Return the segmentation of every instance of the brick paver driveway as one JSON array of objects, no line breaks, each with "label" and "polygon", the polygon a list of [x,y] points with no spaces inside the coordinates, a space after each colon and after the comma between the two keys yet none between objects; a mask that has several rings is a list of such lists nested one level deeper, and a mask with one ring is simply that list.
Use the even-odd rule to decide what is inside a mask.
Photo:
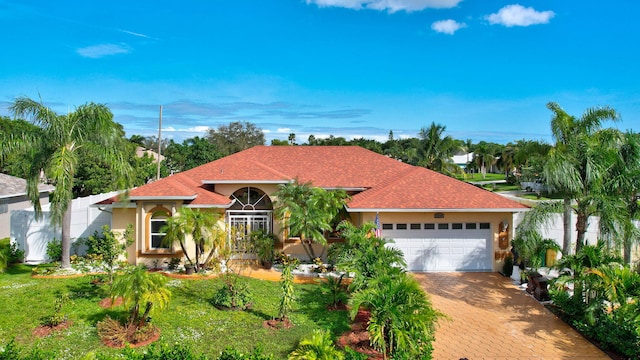
[{"label": "brick paver driveway", "polygon": [[434,307],[449,316],[450,321],[442,320],[437,328],[433,356],[435,360],[468,358],[469,360],[494,359],[610,359],[607,355],[593,345],[536,301],[512,284],[510,280],[496,273],[415,273],[415,277],[430,295]]}]

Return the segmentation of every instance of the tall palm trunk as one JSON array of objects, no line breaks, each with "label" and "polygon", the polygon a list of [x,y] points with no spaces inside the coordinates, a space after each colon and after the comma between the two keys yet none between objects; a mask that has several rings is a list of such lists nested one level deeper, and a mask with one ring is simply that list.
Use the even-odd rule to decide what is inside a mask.
[{"label": "tall palm trunk", "polygon": [[577,254],[580,251],[584,245],[584,241],[587,228],[588,224],[588,215],[584,212],[579,210],[577,213],[576,230],[577,230],[576,251]]},{"label": "tall palm trunk", "polygon": [[563,203],[563,231],[564,229],[563,238],[563,254],[568,255],[572,254],[572,249],[571,236],[572,232],[571,225],[571,216],[572,212],[571,205],[571,198],[565,197]]},{"label": "tall palm trunk", "polygon": [[61,226],[61,239],[62,255],[61,266],[64,270],[70,268],[70,233],[71,223],[72,203],[70,200],[67,208],[63,215]]}]

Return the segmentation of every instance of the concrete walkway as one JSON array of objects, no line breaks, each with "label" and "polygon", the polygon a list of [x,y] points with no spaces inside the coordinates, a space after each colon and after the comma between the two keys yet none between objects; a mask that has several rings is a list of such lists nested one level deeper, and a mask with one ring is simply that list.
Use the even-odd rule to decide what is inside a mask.
[{"label": "concrete walkway", "polygon": [[593,345],[534,299],[512,284],[511,280],[496,273],[423,273],[414,275],[430,295],[434,307],[447,315],[451,319],[441,321],[436,332],[433,359],[455,360],[466,358],[470,360],[491,359],[611,359],[606,354]]}]

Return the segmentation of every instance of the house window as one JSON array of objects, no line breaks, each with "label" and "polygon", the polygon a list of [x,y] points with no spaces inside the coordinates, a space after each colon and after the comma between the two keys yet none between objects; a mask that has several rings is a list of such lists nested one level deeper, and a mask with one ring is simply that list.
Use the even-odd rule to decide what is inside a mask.
[{"label": "house window", "polygon": [[424,225],[424,229],[427,230],[434,230],[435,228],[435,224],[433,223],[425,223]]},{"label": "house window", "polygon": [[385,230],[393,230],[393,224],[382,224],[382,229]]},{"label": "house window", "polygon": [[157,249],[167,249],[170,247],[163,243],[164,238],[166,234],[163,228],[166,225],[168,217],[166,212],[155,212],[150,219],[150,249],[154,250]]},{"label": "house window", "polygon": [[159,253],[173,253],[173,246],[170,244],[163,244],[163,240],[166,235],[163,228],[167,223],[167,221],[171,216],[171,212],[160,204],[146,213],[145,237],[144,244],[142,251],[152,254]]},{"label": "house window", "polygon": [[463,224],[461,223],[452,223],[452,229],[456,230],[457,229],[461,229],[463,228]]},{"label": "house window", "polygon": [[0,214],[3,214],[8,212],[8,205],[7,200],[3,199],[4,200],[0,200]]},{"label": "house window", "polygon": [[480,229],[490,229],[490,223],[480,223],[479,226]]},{"label": "house window", "polygon": [[475,223],[466,223],[466,229],[469,230],[473,230],[477,229],[477,224]]},{"label": "house window", "polygon": [[396,230],[406,230],[407,228],[407,224],[396,224]]},{"label": "house window", "polygon": [[421,224],[417,223],[418,224],[412,224],[414,223],[410,224],[410,229],[413,230],[420,230],[421,228]]},{"label": "house window", "polygon": [[449,229],[449,224],[447,223],[439,223],[438,225],[438,229],[441,230],[445,230]]}]

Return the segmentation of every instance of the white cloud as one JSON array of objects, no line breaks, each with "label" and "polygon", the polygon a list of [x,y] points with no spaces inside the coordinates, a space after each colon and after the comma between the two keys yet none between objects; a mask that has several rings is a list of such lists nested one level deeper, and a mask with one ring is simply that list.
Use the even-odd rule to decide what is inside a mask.
[{"label": "white cloud", "polygon": [[443,20],[432,23],[431,29],[437,32],[452,35],[461,28],[467,27],[465,23],[458,23],[457,21],[450,19],[446,20]]},{"label": "white cloud", "polygon": [[76,51],[80,56],[90,58],[101,58],[107,56],[119,54],[125,54],[130,52],[130,49],[126,45],[110,44],[101,44],[77,49]]},{"label": "white cloud", "polygon": [[451,8],[456,6],[463,0],[306,0],[306,4],[315,4],[321,7],[340,7],[357,10],[364,9],[368,9],[384,11],[385,10],[391,13],[402,11],[410,12],[423,10],[427,8]]},{"label": "white cloud", "polygon": [[528,26],[538,24],[544,24],[549,22],[556,14],[552,11],[537,11],[532,7],[526,8],[518,4],[513,5],[509,5],[502,8],[496,13],[486,16],[486,19],[492,24],[499,24],[507,27],[520,26]]},{"label": "white cloud", "polygon": [[278,128],[277,131],[279,133],[291,133],[291,129],[289,128]]},{"label": "white cloud", "polygon": [[141,33],[138,33],[126,30],[120,29],[119,31],[123,33],[125,33],[133,36],[145,38],[150,38],[149,36]]}]

